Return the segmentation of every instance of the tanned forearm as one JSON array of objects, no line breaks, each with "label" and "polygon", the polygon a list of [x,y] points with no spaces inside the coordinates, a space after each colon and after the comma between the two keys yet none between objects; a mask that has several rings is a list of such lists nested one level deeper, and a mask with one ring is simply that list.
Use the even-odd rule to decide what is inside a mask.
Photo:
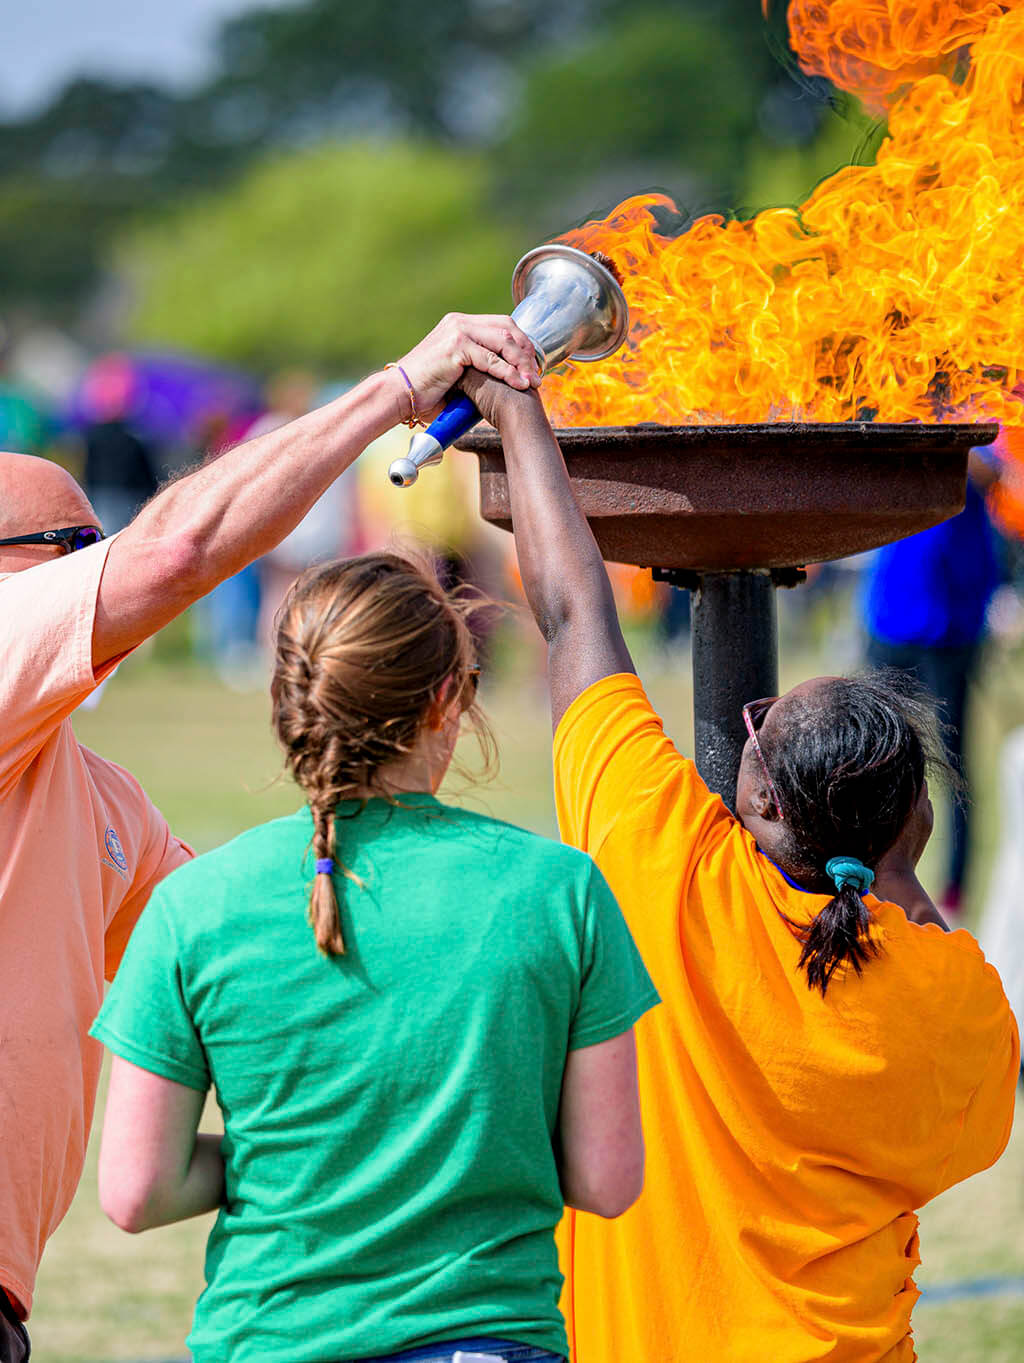
[{"label": "tanned forearm", "polygon": [[112,544],[98,602],[93,641],[94,667],[124,652],[164,625],[212,587],[276,545],[368,443],[398,421],[400,400],[389,375],[375,374],[340,399],[289,424],[236,447],[162,489]]},{"label": "tanned forearm", "polygon": [[573,699],[602,676],[635,670],[620,629],[608,573],[589,526],[576,501],[562,456],[538,397],[532,393],[508,393],[494,413],[501,430],[520,573],[529,605],[548,644],[552,716],[555,727]]},{"label": "tanned forearm", "polygon": [[203,545],[202,575],[213,584],[275,546],[368,444],[398,422],[407,403],[402,402],[390,374],[373,374],[336,401],[231,449],[162,489],[121,535],[134,546],[172,534],[183,534]]}]

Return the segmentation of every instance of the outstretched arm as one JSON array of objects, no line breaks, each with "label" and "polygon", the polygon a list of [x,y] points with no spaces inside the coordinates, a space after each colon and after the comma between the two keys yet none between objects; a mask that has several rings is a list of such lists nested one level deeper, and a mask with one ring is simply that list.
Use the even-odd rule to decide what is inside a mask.
[{"label": "outstretched arm", "polygon": [[[100,588],[93,632],[93,665],[96,669],[133,648],[217,584],[280,542],[326,489],[372,440],[410,414],[410,393],[397,369],[371,375],[347,395],[285,426],[231,450],[161,491],[111,544]],[[466,366],[476,366],[502,382],[526,389],[538,381],[533,345],[507,316],[474,317],[452,314],[401,361],[414,388],[419,414],[428,414],[460,379]]]},{"label": "outstretched arm", "polygon": [[635,671],[620,628],[610,582],[593,534],[575,499],[561,453],[536,390],[515,391],[475,373],[466,375],[462,385],[484,415],[501,431],[520,571],[527,599],[548,646],[549,680],[554,728],[573,700],[594,682],[614,673]]}]

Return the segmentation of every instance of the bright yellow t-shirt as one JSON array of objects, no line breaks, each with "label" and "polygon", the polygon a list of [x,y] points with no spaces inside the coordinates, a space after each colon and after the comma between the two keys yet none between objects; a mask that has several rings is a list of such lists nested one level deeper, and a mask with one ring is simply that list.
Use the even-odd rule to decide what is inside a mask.
[{"label": "bright yellow t-shirt", "polygon": [[559,724],[554,749],[556,800],[562,838],[593,855],[615,893],[664,1004],[636,1024],[647,1157],[645,1190],[636,1205],[616,1222],[570,1212],[560,1228],[565,1310],[575,1363],[836,1363],[911,1360],[910,1314],[918,1294],[911,1276],[919,1260],[916,1207],[997,1159],[1009,1137],[1019,1062],[1017,1030],[998,977],[969,934],[910,924],[899,907],[867,897],[880,954],[857,973],[839,971],[823,999],[797,967],[801,943],[783,916],[806,923],[828,900],[793,888],[669,741],[635,675],[604,678],[578,697]]}]

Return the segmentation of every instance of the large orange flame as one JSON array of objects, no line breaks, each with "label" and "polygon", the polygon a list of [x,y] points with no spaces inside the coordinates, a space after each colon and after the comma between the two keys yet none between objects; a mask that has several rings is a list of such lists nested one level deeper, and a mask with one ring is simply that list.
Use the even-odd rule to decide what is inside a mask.
[{"label": "large orange flame", "polygon": [[793,46],[806,73],[827,77],[842,89],[856,93],[872,111],[880,112],[903,87],[935,72],[954,75],[960,50],[976,40],[1006,10],[1016,6],[988,0],[949,0],[929,3],[918,0],[835,0],[827,5],[820,0],[791,0],[787,15]]},{"label": "large orange flame", "polygon": [[[889,133],[873,166],[845,168],[821,184],[801,210],[773,209],[745,222],[705,216],[680,237],[661,236],[654,210],[675,208],[663,195],[630,198],[602,222],[590,222],[565,237],[572,245],[609,254],[624,275],[632,322],[628,342],[617,355],[594,366],[569,366],[544,381],[549,412],[557,425],[851,420],[932,421],[951,415],[1024,423],[1024,400],[1014,392],[1024,376],[1024,5],[945,0],[913,4],[898,0],[793,0],[790,10],[793,45],[806,70],[868,85],[877,98],[888,98],[913,75],[917,77],[891,107]],[[960,85],[941,67],[968,41],[969,63]]]}]

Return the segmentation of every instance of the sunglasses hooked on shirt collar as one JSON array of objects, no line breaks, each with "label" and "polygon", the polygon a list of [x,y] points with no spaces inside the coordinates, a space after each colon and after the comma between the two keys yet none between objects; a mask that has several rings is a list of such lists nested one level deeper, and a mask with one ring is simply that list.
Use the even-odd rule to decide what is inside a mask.
[{"label": "sunglasses hooked on shirt collar", "polygon": [[37,544],[58,546],[65,555],[102,541],[105,537],[103,531],[95,525],[82,525],[69,527],[13,537],[0,540],[0,547],[12,545],[30,545]]}]

